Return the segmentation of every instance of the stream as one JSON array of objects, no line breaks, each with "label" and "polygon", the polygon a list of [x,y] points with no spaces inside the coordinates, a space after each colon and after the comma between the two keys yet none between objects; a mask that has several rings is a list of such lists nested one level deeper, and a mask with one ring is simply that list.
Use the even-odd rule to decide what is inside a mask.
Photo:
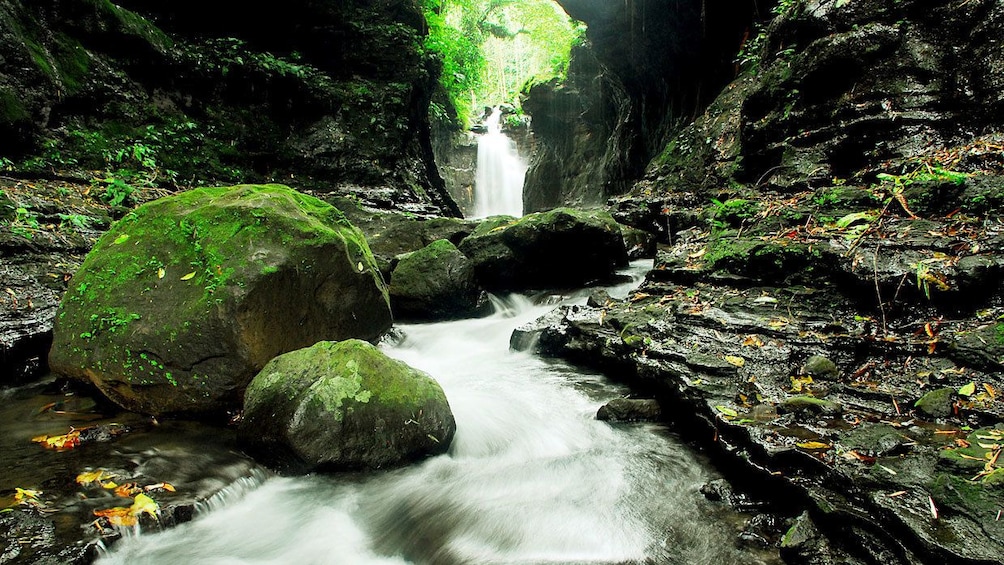
[{"label": "stream", "polygon": [[[98,563],[206,564],[295,563],[299,564],[470,563],[777,563],[776,554],[736,550],[735,538],[745,519],[722,505],[706,501],[698,489],[716,476],[705,461],[663,427],[655,424],[609,424],[595,420],[597,407],[627,391],[600,376],[508,348],[512,330],[554,308],[517,295],[497,302],[497,313],[487,318],[400,327],[405,337],[383,347],[387,353],[433,375],[443,386],[457,420],[457,434],[448,453],[406,468],[383,472],[264,478],[252,489],[245,482],[223,491],[193,521],[162,532],[125,536]],[[650,266],[638,263],[630,270],[634,281],[611,288],[611,294],[625,296]],[[583,302],[584,293],[563,300]]]}]

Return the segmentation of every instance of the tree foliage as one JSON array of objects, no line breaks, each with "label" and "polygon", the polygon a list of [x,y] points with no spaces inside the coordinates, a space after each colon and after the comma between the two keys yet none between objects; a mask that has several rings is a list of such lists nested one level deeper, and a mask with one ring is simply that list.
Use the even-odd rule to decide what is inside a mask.
[{"label": "tree foliage", "polygon": [[[567,68],[571,46],[581,35],[584,28],[570,19],[553,0],[422,0],[429,29],[425,44],[426,48],[440,57],[443,65],[441,83],[462,124],[467,124],[473,109],[507,102],[519,107],[518,94],[527,81],[544,80],[563,75]],[[447,114],[443,108],[433,108],[434,113]]]}]

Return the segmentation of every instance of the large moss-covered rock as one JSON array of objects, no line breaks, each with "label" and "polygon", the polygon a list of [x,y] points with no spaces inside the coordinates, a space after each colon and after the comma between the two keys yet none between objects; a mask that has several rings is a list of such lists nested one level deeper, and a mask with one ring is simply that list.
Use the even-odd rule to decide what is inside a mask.
[{"label": "large moss-covered rock", "polygon": [[204,188],[152,202],[127,215],[100,239],[72,280],[56,316],[50,364],[54,371],[91,382],[113,401],[130,410],[153,414],[176,413],[208,414],[236,404],[249,381],[274,356],[327,339],[376,338],[391,326],[387,293],[363,236],[332,206],[279,185],[246,185],[227,188]]},{"label": "large moss-covered rock", "polygon": [[287,470],[327,470],[386,467],[447,451],[455,430],[455,421],[443,390],[431,377],[387,356],[368,343],[358,340],[324,342],[274,358],[253,380],[247,390],[239,436],[249,449],[270,463]]},{"label": "large moss-covered rock", "polygon": [[620,227],[607,212],[599,210],[579,210],[568,208],[558,208],[550,211],[528,215],[522,218],[494,217],[486,220],[469,236],[460,243],[459,249],[471,259],[481,284],[491,290],[518,290],[579,285],[613,275],[616,268],[627,264],[627,256]]},{"label": "large moss-covered rock", "polygon": [[416,319],[448,319],[476,315],[486,303],[482,298],[484,294],[477,284],[470,260],[448,240],[438,240],[420,250],[402,257],[393,271],[390,286],[390,297],[393,311],[397,318]]}]

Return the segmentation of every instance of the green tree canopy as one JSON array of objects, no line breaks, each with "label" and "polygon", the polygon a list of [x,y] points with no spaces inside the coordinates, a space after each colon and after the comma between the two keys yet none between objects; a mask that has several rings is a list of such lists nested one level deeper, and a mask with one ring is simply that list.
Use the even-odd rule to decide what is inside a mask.
[{"label": "green tree canopy", "polygon": [[429,29],[425,47],[440,56],[443,62],[442,85],[455,109],[462,125],[467,125],[473,109],[505,103],[519,107],[518,93],[528,81],[544,80],[563,75],[567,68],[571,47],[584,30],[582,25],[572,21],[553,0],[423,0]]}]

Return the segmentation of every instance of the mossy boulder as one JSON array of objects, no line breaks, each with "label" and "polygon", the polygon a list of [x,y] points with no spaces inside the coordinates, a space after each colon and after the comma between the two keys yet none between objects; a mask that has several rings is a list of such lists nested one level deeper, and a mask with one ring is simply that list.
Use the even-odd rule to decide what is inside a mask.
[{"label": "mossy boulder", "polygon": [[130,410],[157,415],[168,413],[215,414],[239,405],[243,389],[272,357],[327,339],[375,339],[391,326],[388,296],[364,237],[334,207],[280,185],[245,185],[226,188],[202,188],[152,202],[128,214],[100,239],[73,278],[56,315],[50,365],[58,373],[91,382],[113,401]]},{"label": "mossy boulder", "polygon": [[426,320],[433,319],[449,319],[476,315],[487,303],[483,298],[483,292],[477,284],[474,272],[469,259],[447,240],[438,240],[420,250],[401,257],[393,272],[390,284],[390,296],[392,308],[397,318]]},{"label": "mossy boulder", "polygon": [[607,211],[558,208],[553,210],[529,215],[517,220],[509,217],[488,218],[469,236],[460,243],[459,250],[470,258],[480,283],[489,290],[504,291],[576,286],[611,276],[618,267],[626,265],[627,255],[620,227]]},{"label": "mossy boulder", "polygon": [[915,403],[914,408],[922,415],[934,418],[944,418],[952,415],[956,393],[954,388],[939,388],[926,393]]},{"label": "mossy boulder", "polygon": [[442,388],[429,376],[385,355],[369,343],[357,339],[339,342],[321,342],[311,347],[284,354],[274,359],[253,379],[246,392],[240,438],[252,453],[263,458],[265,462],[287,471],[336,470],[388,467],[447,451],[455,431],[455,421]]}]

